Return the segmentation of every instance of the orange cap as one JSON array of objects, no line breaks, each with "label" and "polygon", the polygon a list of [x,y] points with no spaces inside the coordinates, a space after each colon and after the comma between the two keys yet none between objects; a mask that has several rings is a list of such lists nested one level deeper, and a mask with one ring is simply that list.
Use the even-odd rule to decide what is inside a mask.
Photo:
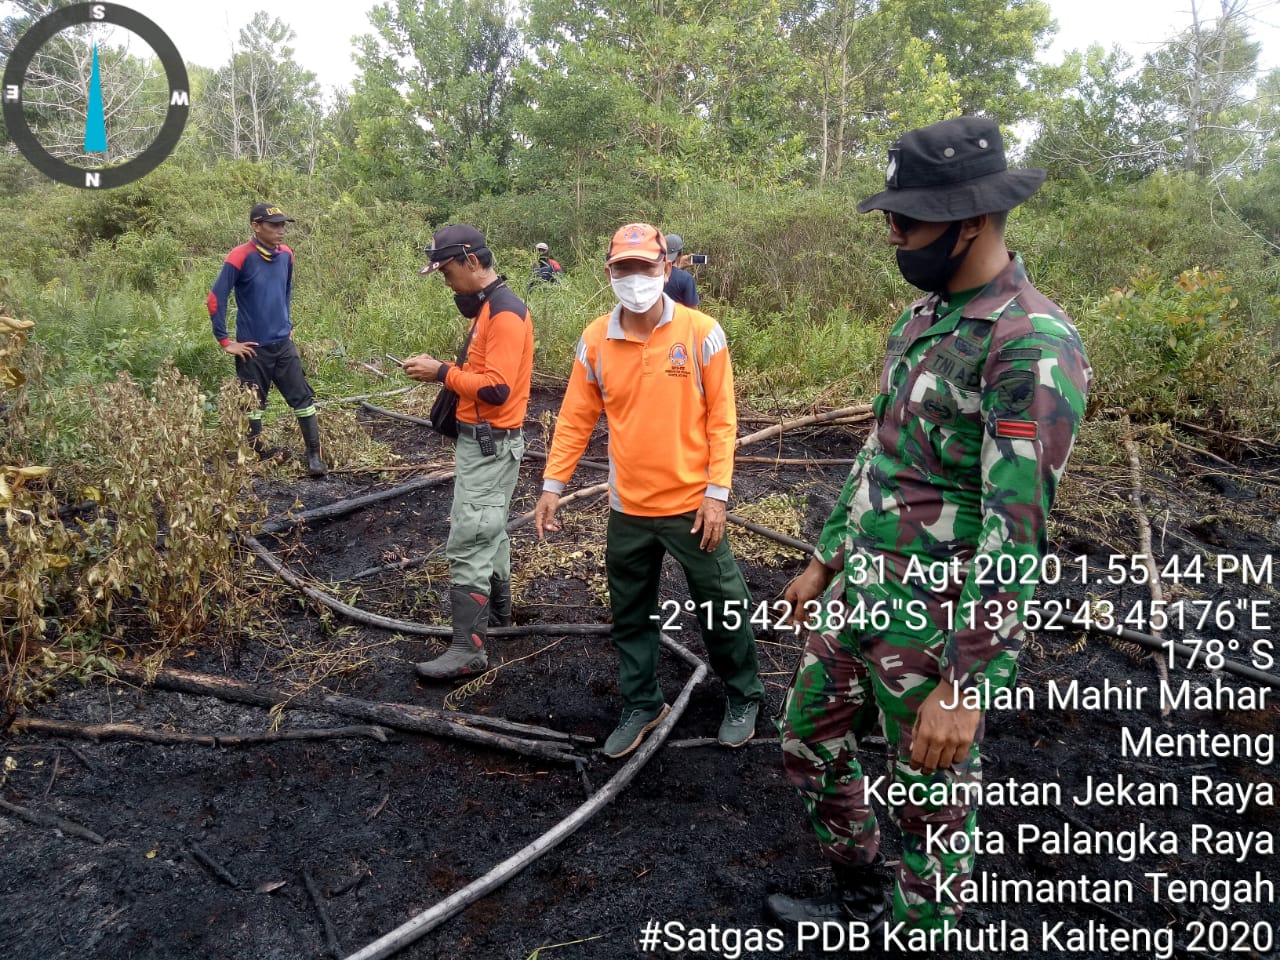
[{"label": "orange cap", "polygon": [[650,224],[644,223],[634,223],[623,226],[616,231],[610,243],[606,257],[606,266],[623,259],[640,259],[650,262],[659,262],[666,259],[667,249],[663,234]]}]

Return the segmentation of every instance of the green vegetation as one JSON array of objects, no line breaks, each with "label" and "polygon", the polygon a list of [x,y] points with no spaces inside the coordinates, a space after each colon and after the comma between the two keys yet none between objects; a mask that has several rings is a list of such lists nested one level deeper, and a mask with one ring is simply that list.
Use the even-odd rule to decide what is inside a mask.
[{"label": "green vegetation", "polygon": [[[0,350],[0,618],[7,704],[32,696],[73,662],[81,673],[105,667],[118,637],[149,638],[158,652],[215,627],[234,635],[252,603],[230,534],[256,518],[230,361],[211,338],[204,299],[227,250],[246,239],[249,204],[269,198],[298,219],[286,240],[298,255],[293,318],[312,382],[323,399],[385,389],[367,370],[387,353],[452,355],[464,330],[445,286],[416,274],[435,226],[460,219],[483,227],[512,286],[523,294],[539,240],[568,268],[564,282],[530,289],[540,374],[566,375],[581,327],[613,304],[600,263],[608,234],[626,220],[653,220],[711,259],[697,274],[706,307],[728,331],[742,403],[772,412],[868,400],[875,391],[888,321],[916,295],[900,280],[878,218],[856,215],[855,201],[879,188],[885,147],[900,130],[970,110],[1034,126],[1026,161],[1049,167],[1051,182],[1009,220],[1010,245],[1023,255],[1035,284],[1075,316],[1095,364],[1094,425],[1122,410],[1143,426],[1176,420],[1273,440],[1280,437],[1277,377],[1280,75],[1258,76],[1243,3],[1226,3],[1220,21],[1196,24],[1136,65],[1099,47],[1050,66],[1035,60],[1052,27],[1040,0],[972,0],[963,16],[931,0],[752,0],[737,4],[528,1],[523,19],[509,19],[500,0],[438,0],[379,8],[354,54],[363,74],[353,91],[325,101],[289,52],[290,29],[260,13],[222,69],[193,68],[193,90],[205,97],[175,157],[141,182],[108,192],[50,186],[18,156],[0,153]],[[376,460],[355,421],[330,407],[326,432],[337,467]],[[0,58],[44,3],[24,0],[0,27]],[[268,118],[243,130],[242,115]]]}]

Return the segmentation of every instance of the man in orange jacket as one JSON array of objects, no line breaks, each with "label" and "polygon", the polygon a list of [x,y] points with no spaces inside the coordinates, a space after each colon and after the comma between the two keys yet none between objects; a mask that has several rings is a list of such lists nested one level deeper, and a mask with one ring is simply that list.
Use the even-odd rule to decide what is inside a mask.
[{"label": "man in orange jacket", "polygon": [[615,759],[631,752],[668,712],[656,674],[659,639],[659,578],[664,554],[670,553],[683,567],[713,667],[726,686],[727,703],[718,738],[722,745],[738,748],[752,738],[763,693],[750,618],[748,588],[725,539],[726,503],[731,487],[736,431],[733,374],[724,332],[714,318],[676,303],[662,292],[672,267],[663,235],[650,224],[629,224],[616,231],[606,257],[606,269],[619,305],[590,324],[581,337],[544,474],[543,493],[534,512],[538,536],[561,529],[555,519],[560,497],[585,449],[602,409],[609,424],[610,498],[606,560],[613,618],[612,636],[620,657],[621,721],[605,743],[604,754]]},{"label": "man in orange jacket", "polygon": [[454,493],[446,552],[450,567],[453,638],[449,649],[440,657],[415,665],[419,677],[436,680],[472,676],[488,668],[484,643],[488,626],[511,623],[510,548],[505,527],[524,449],[523,423],[529,399],[534,340],[529,310],[493,269],[494,261],[483,234],[471,225],[453,224],[436,231],[424,275],[438,271],[453,293],[457,308],[470,325],[467,355],[463,364],[451,364],[423,354],[406,359],[403,371],[414,380],[439,383],[458,394]]}]

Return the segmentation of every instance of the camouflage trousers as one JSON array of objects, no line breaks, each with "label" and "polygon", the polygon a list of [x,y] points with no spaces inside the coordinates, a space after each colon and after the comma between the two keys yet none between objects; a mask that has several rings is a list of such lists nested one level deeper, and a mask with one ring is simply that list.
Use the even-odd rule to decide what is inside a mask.
[{"label": "camouflage trousers", "polygon": [[[938,663],[944,634],[930,626],[914,632],[892,617],[876,631],[836,622],[827,609],[819,613],[786,696],[779,724],[786,778],[799,791],[826,859],[848,865],[870,864],[879,849],[880,832],[871,797],[891,797],[888,784],[895,782],[911,789],[910,802],[889,803],[889,813],[901,829],[903,849],[893,895],[893,918],[911,928],[938,929],[956,924],[964,905],[938,896],[938,883],[953,876],[952,890],[972,874],[976,811],[971,803],[945,802],[956,795],[951,785],[981,783],[980,742],[984,725],[980,725],[966,764],[927,776],[909,766],[916,712],[940,680]],[[873,730],[878,715],[889,747],[884,775],[869,777],[858,757],[858,738]],[[841,596],[844,576],[836,576],[834,595]]]}]

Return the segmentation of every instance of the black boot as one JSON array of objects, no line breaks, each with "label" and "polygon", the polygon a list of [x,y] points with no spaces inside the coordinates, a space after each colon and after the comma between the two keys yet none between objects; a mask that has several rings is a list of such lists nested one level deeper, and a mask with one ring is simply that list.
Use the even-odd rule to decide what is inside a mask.
[{"label": "black boot", "polygon": [[859,921],[867,924],[869,930],[879,929],[887,919],[888,907],[884,894],[886,884],[881,872],[883,857],[878,854],[875,862],[866,866],[849,866],[832,863],[834,882],[832,888],[824,893],[810,898],[797,898],[778,893],[770,896],[765,901],[765,912],[768,919],[777,925],[792,926],[804,921],[819,923],[826,921],[846,922]]},{"label": "black boot", "polygon": [[488,623],[488,597],[478,588],[452,586],[451,591],[452,613],[452,641],[447,651],[436,659],[416,664],[415,669],[418,675],[426,679],[449,679],[477,675],[487,669],[487,657],[484,646]]},{"label": "black boot", "polygon": [[496,573],[490,577],[490,598],[488,618],[488,626],[509,627],[512,623],[512,599],[510,579],[500,579]]},{"label": "black boot", "polygon": [[263,428],[263,423],[261,419],[250,419],[248,429],[248,439],[251,447],[261,461],[274,459],[281,454],[281,449],[274,447],[268,447],[262,434]]},{"label": "black boot", "polygon": [[316,415],[298,418],[298,424],[304,439],[306,449],[307,471],[311,477],[320,477],[327,474],[327,468],[321,457],[320,440]]}]

